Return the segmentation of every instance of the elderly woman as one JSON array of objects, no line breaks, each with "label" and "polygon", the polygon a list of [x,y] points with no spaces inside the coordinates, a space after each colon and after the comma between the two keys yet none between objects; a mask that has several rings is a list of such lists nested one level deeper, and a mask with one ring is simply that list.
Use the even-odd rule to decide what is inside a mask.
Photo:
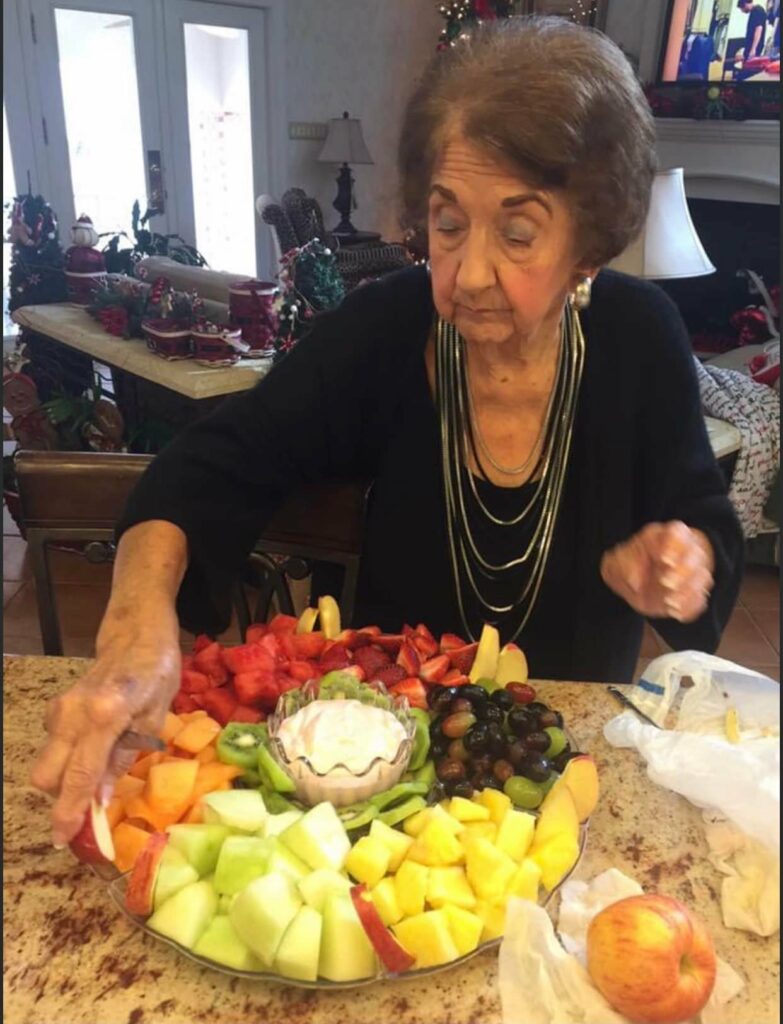
[{"label": "elderly woman", "polygon": [[427,226],[431,264],[402,271],[355,290],[259,384],[182,433],[150,466],[121,523],[111,600],[98,636],[96,665],[49,711],[49,743],[34,770],[35,783],[55,794],[54,838],[62,843],[76,831],[89,798],[123,766],[111,752],[122,729],[155,730],[179,684],[178,615],[199,630],[226,628],[231,584],[270,514],[290,491],[319,480],[373,479],[354,621],[398,632],[404,620],[475,637],[483,621],[497,622],[504,641],[517,640],[527,653],[533,677],[629,681],[637,661],[644,618],[674,647],[714,650],[735,599],[741,567],[741,535],[707,439],[687,335],[675,307],[657,287],[601,268],[628,245],[644,223],[655,166],[653,121],[641,90],[621,52],[607,38],[559,19],[524,19],[481,33],[433,61],[408,105],[398,151],[406,222]]}]

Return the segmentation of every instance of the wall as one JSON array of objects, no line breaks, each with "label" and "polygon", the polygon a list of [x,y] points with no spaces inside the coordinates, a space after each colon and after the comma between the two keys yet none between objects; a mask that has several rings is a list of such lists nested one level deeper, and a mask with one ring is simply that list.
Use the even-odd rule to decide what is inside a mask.
[{"label": "wall", "polygon": [[[289,0],[285,4],[287,49],[286,60],[287,121],[325,122],[345,111],[361,119],[364,136],[374,164],[353,166],[357,209],[351,216],[356,228],[381,231],[388,240],[399,238],[396,195],[396,142],[404,105],[418,75],[433,55],[443,20],[431,0]],[[287,186],[300,186],[320,200],[328,228],[334,226],[339,218],[331,205],[336,195],[337,166],[315,162],[323,141],[287,141],[288,157]]]}]

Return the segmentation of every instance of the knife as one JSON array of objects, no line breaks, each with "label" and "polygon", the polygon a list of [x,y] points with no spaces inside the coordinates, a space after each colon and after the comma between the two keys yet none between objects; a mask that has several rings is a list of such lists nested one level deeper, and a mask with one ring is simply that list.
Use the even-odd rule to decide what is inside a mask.
[{"label": "knife", "polygon": [[167,748],[164,741],[157,737],[147,734],[138,733],[132,730],[125,730],[118,738],[116,745],[129,750],[140,750],[163,751]]},{"label": "knife", "polygon": [[663,728],[635,705],[633,701],[617,688],[611,685],[607,687],[608,692],[620,703],[634,711],[641,719],[658,729]]}]

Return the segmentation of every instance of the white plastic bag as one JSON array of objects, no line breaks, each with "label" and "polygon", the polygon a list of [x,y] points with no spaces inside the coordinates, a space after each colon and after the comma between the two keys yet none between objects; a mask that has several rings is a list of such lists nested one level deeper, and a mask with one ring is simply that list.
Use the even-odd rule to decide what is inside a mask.
[{"label": "white plastic bag", "polygon": [[[608,742],[616,746],[636,747],[647,762],[651,780],[684,796],[697,806],[719,812],[742,831],[778,853],[780,845],[780,686],[774,681],[752,670],[701,652],[689,651],[667,654],[649,663],[642,680],[627,693],[635,705],[660,725],[668,724],[667,717],[674,717],[673,727],[659,730],[639,719],[633,712],[625,712],[607,724],[603,732]],[[726,714],[731,707],[737,712],[740,730],[740,743],[729,742],[726,731]],[[689,676],[692,687],[682,689],[682,681]],[[683,690],[678,711],[674,703]]]}]

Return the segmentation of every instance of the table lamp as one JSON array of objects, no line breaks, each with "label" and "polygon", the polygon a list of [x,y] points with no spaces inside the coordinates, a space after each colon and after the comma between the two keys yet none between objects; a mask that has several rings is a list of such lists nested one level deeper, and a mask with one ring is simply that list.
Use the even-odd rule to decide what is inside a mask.
[{"label": "table lamp", "polygon": [[341,216],[341,220],[333,232],[337,237],[355,235],[357,230],[350,221],[350,212],[356,206],[352,191],[354,181],[348,164],[358,163],[373,164],[363,136],[360,119],[349,118],[348,112],[344,112],[341,118],[330,119],[328,132],[324,145],[317,159],[321,162],[338,163],[342,164],[337,180],[338,190],[337,196],[332,205]]},{"label": "table lamp", "polygon": [[650,207],[642,232],[626,250],[609,263],[609,267],[641,278],[662,280],[703,276],[716,272],[701,243],[690,216],[684,189],[683,167],[658,171],[653,182]]}]

